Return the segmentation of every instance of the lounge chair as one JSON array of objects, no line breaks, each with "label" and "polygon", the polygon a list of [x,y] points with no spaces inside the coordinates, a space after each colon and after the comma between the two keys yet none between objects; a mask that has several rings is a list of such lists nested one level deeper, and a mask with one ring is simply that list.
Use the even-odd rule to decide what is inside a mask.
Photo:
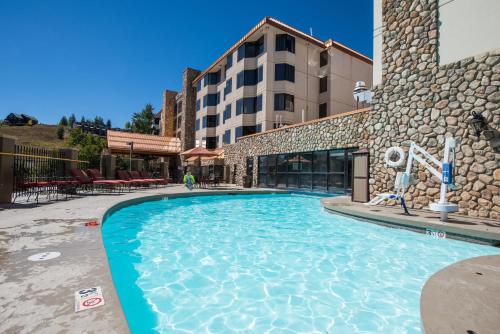
[{"label": "lounge chair", "polygon": [[125,170],[118,170],[117,173],[117,175],[120,180],[124,180],[129,181],[133,184],[131,185],[139,186],[143,186],[150,185],[151,183],[145,180],[140,178],[136,178],[132,177],[132,174]]},{"label": "lounge chair", "polygon": [[156,184],[168,185],[168,180],[163,178],[155,178],[151,176],[149,172],[145,171],[141,171],[140,173],[141,177],[147,180],[150,180]]},{"label": "lounge chair", "polygon": [[83,170],[73,168],[69,170],[71,174],[74,179],[79,182],[79,186],[85,189],[89,190],[93,193],[95,186],[102,187],[114,188],[118,185],[116,184],[118,183],[112,182],[114,180],[94,180],[86,174]]},{"label": "lounge chair", "polygon": [[87,171],[87,175],[94,181],[107,181],[109,184],[121,187],[128,186],[130,192],[130,186],[131,186],[133,182],[125,180],[104,179],[99,170],[95,169],[88,169]]}]

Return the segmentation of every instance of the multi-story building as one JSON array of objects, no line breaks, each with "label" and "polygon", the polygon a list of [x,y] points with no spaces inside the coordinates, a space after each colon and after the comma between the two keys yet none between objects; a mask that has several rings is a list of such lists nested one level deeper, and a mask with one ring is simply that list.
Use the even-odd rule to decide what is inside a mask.
[{"label": "multi-story building", "polygon": [[364,81],[369,88],[372,84],[372,61],[367,57],[330,39],[325,42],[295,29],[272,18],[266,17],[211,65],[194,79],[193,83],[196,87],[196,118],[195,123],[196,141],[208,148],[215,148],[234,143],[239,137],[283,126],[324,117],[356,109],[356,102],[353,98],[353,89],[357,81]]}]

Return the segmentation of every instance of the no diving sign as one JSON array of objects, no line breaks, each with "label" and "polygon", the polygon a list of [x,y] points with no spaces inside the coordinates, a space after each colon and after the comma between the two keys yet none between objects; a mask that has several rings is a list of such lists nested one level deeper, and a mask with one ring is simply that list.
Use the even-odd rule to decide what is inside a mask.
[{"label": "no diving sign", "polygon": [[87,309],[94,308],[105,304],[104,299],[102,293],[101,287],[92,287],[90,288],[82,289],[75,292],[75,313]]}]

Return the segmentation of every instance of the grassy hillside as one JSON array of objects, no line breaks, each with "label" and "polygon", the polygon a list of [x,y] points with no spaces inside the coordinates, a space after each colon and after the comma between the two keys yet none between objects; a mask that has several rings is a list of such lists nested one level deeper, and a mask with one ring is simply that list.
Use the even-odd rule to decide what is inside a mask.
[{"label": "grassy hillside", "polygon": [[[68,147],[69,146],[66,139],[62,140],[58,139],[56,134],[58,126],[56,125],[48,125],[38,124],[40,125],[28,126],[10,126],[0,125],[0,135],[3,134],[15,137],[17,138],[16,143],[25,145],[54,148]],[[65,138],[68,134],[66,128]]]}]

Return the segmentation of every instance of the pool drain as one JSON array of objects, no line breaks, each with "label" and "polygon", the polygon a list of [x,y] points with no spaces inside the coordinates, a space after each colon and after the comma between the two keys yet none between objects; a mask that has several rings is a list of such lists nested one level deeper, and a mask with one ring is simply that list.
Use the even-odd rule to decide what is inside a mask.
[{"label": "pool drain", "polygon": [[29,257],[28,258],[29,261],[33,261],[36,262],[40,261],[44,261],[56,258],[60,256],[62,254],[59,252],[41,252],[43,253],[38,253],[33,255]]}]

